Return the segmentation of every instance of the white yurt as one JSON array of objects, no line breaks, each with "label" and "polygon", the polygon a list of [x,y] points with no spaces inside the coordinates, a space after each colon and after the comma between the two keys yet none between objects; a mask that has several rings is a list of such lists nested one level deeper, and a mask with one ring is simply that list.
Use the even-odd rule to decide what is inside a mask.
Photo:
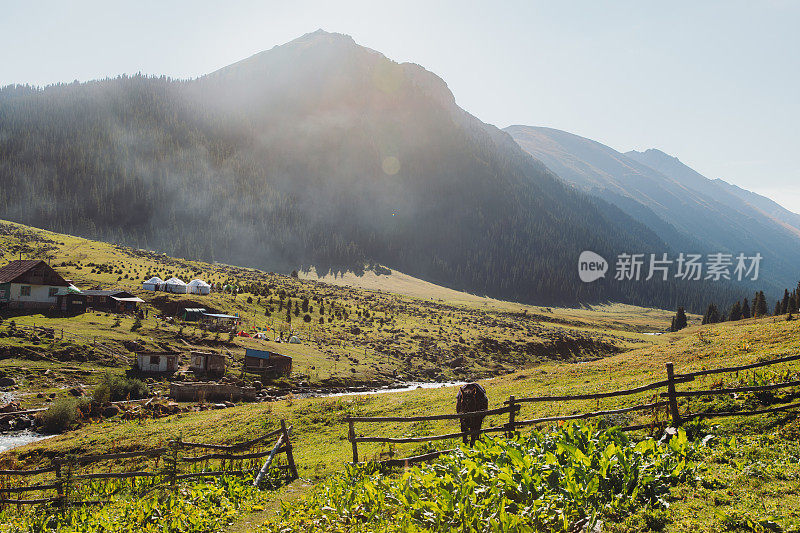
[{"label": "white yurt", "polygon": [[164,284],[166,292],[181,294],[187,293],[187,287],[186,283],[175,277],[171,277],[173,278],[168,279]]},{"label": "white yurt", "polygon": [[211,286],[203,280],[199,279],[194,279],[188,283],[187,288],[187,292],[193,294],[208,295],[211,290]]},{"label": "white yurt", "polygon": [[142,290],[155,291],[161,290],[162,286],[165,282],[160,278],[156,276],[142,283]]}]

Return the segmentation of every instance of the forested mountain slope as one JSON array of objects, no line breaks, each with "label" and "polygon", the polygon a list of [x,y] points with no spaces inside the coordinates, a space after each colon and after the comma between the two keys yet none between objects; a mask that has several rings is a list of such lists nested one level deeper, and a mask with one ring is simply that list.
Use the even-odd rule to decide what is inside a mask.
[{"label": "forested mountain slope", "polygon": [[[598,142],[555,129],[525,126],[513,126],[505,129],[527,152],[543,162],[564,180],[589,193],[612,203],[663,237],[673,248],[681,251],[707,254],[720,252],[753,254],[760,253],[764,256],[761,288],[770,292],[772,296],[779,297],[785,286],[793,286],[800,260],[800,231],[748,203],[716,182],[708,179],[671,157],[656,150],[623,154]],[[779,214],[789,221],[792,214],[783,209]]]},{"label": "forested mountain slope", "polygon": [[710,300],[733,301],[729,286],[700,283],[603,281],[581,284],[576,272],[578,254],[588,248],[609,257],[624,251],[668,251],[662,238],[612,205],[574,190],[519,148],[510,136],[460,110],[443,80],[415,64],[397,64],[341,35],[317,31],[193,81],[137,76],[40,88],[17,86],[0,89],[0,217],[54,230],[160,250],[176,255],[284,271],[314,264],[319,272],[357,268],[371,260],[447,287],[526,302],[556,304],[612,300],[667,307],[683,304],[698,310]]}]

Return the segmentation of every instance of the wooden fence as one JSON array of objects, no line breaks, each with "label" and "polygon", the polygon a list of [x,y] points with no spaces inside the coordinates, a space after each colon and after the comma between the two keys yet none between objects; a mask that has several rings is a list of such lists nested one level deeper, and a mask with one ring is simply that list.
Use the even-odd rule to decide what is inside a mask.
[{"label": "wooden fence", "polygon": [[[63,328],[52,328],[37,326],[35,323],[31,326],[17,324],[14,329],[19,330],[31,331],[34,335],[38,333],[50,335],[53,340],[59,339],[62,340],[67,339],[79,344],[91,345],[94,350],[103,355],[114,358],[127,358],[126,354],[120,351],[106,342],[98,341],[96,336],[90,337],[69,332],[65,332]],[[50,360],[50,358],[38,352],[32,351],[37,355],[43,358]]]},{"label": "wooden fence", "polygon": [[[355,422],[410,422],[456,420],[477,416],[488,416],[508,413],[513,421],[513,414],[520,408],[517,404],[489,410],[466,413],[405,417],[354,417],[348,416],[346,419],[349,426],[348,439],[352,444],[353,464],[359,463],[358,448],[358,442],[399,443],[409,443],[426,442],[456,438],[469,437],[470,433],[462,432],[431,436],[394,438],[377,436],[356,436],[355,429]],[[400,459],[393,459],[380,462],[389,466],[405,466],[415,463],[434,459],[440,455],[454,450],[441,450],[422,455]],[[476,433],[506,432],[510,430],[508,424],[482,429]]]},{"label": "wooden fence", "polygon": [[[155,487],[166,487],[174,489],[179,481],[203,478],[229,476],[239,476],[257,473],[256,486],[260,483],[277,454],[285,452],[288,464],[280,468],[287,471],[290,481],[298,477],[290,438],[291,426],[287,427],[285,421],[281,419],[280,427],[266,434],[251,440],[230,445],[222,445],[187,442],[180,439],[170,441],[167,446],[150,450],[71,457],[54,457],[48,466],[25,470],[0,470],[0,508],[9,505],[25,505],[52,504],[64,509],[73,506],[91,505],[107,503],[103,500],[75,499],[75,494],[81,494],[82,483],[99,480],[146,479]],[[134,470],[96,472],[96,466],[104,462],[121,460],[155,461],[152,468],[136,466]],[[26,485],[24,480],[36,477],[36,483]],[[22,498],[24,494],[38,493],[39,497]],[[268,461],[262,466],[256,461],[265,457]],[[264,448],[276,436],[277,440],[273,446]]]},{"label": "wooden fence", "polygon": [[[675,375],[673,363],[666,363],[666,379],[629,389],[586,394],[543,396],[517,398],[511,395],[502,408],[472,413],[408,417],[346,417],[349,426],[348,439],[351,444],[354,464],[359,462],[358,443],[370,442],[377,443],[415,443],[428,442],[464,437],[464,432],[430,436],[393,438],[378,436],[357,436],[355,429],[355,422],[412,422],[461,419],[473,415],[487,415],[508,414],[508,423],[484,429],[479,433],[504,432],[510,435],[520,428],[545,423],[574,420],[580,420],[638,412],[648,411],[654,415],[663,410],[667,416],[664,421],[619,427],[623,431],[632,431],[646,429],[663,429],[670,424],[676,428],[689,420],[706,418],[759,415],[800,408],[800,402],[772,408],[723,412],[715,411],[705,411],[693,413],[680,413],[679,399],[701,396],[718,396],[749,392],[761,392],[800,386],[800,380],[786,381],[775,384],[679,391],[676,386],[692,382],[698,377],[726,373],[734,373],[796,361],[800,361],[800,354],[746,365],[705,370]],[[615,398],[649,392],[654,391],[654,401],[621,408],[520,420],[516,416],[522,405],[531,403],[597,400]],[[407,458],[385,460],[378,463],[388,466],[404,466],[434,459],[453,450],[442,450]]]}]

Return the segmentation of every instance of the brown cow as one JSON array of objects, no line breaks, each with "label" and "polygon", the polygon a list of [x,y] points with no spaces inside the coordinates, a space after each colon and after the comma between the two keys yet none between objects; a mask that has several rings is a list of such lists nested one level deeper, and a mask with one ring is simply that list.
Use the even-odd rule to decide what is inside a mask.
[{"label": "brown cow", "polygon": [[[476,383],[471,383],[461,387],[458,394],[456,408],[457,413],[467,413],[471,412],[484,411],[488,409],[488,399],[485,391],[483,387]],[[461,431],[464,435],[462,436],[464,444],[467,444],[467,436],[470,435],[470,446],[473,446],[475,441],[479,435],[485,415],[478,415],[474,416],[461,418]]]}]

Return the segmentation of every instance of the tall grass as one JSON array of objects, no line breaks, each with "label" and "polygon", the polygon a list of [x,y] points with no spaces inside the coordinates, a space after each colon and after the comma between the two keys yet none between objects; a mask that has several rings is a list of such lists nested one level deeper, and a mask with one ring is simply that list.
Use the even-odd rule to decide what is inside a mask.
[{"label": "tall grass", "polygon": [[38,413],[39,428],[44,432],[53,434],[61,433],[70,429],[77,425],[84,414],[90,412],[90,402],[84,398],[63,398],[55,401],[45,412]]}]

